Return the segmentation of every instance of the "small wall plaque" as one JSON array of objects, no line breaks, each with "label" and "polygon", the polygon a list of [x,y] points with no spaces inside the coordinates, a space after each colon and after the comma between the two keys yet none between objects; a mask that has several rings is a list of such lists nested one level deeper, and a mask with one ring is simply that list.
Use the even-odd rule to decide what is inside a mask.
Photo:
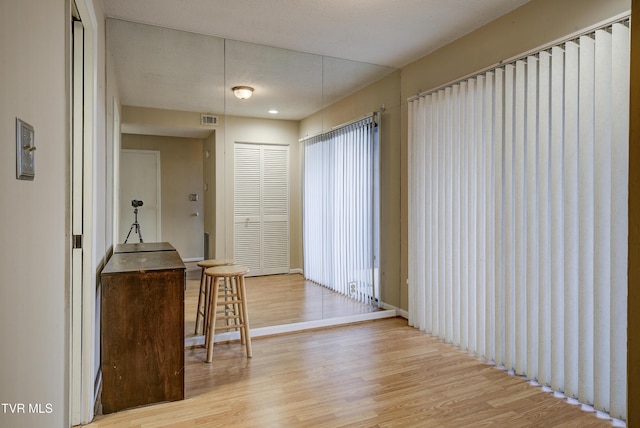
[{"label": "small wall plaque", "polygon": [[35,152],[36,148],[35,143],[35,134],[33,126],[32,126],[16,117],[16,173],[17,179],[26,180],[34,180],[35,174]]}]

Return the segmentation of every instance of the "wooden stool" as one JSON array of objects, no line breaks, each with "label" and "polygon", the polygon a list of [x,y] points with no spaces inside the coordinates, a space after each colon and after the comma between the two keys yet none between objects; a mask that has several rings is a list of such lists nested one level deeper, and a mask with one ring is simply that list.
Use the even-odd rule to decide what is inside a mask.
[{"label": "wooden stool", "polygon": [[[245,274],[249,272],[249,267],[238,265],[225,265],[206,269],[205,274],[210,280],[212,294],[208,311],[209,318],[205,338],[205,345],[207,349],[207,362],[211,362],[213,356],[214,334],[216,329],[234,329],[239,328],[241,343],[246,345],[247,357],[252,357],[249,320],[247,307],[245,281]],[[227,315],[226,311],[223,318],[227,321],[226,325],[220,326],[216,326],[217,310],[218,306],[224,306],[225,308],[232,306],[235,310],[228,312],[232,315]],[[232,290],[226,295],[224,300],[219,300],[220,288],[220,282],[221,278],[224,289]],[[227,278],[229,282],[229,286],[225,285]],[[232,319],[232,323],[227,322]]]},{"label": "wooden stool", "polygon": [[210,285],[207,281],[207,277],[205,275],[205,270],[212,267],[236,264],[233,259],[223,259],[219,260],[215,259],[210,259],[208,260],[203,260],[197,263],[197,266],[201,267],[201,273],[200,286],[197,309],[197,313],[195,325],[195,334],[199,335],[200,326],[202,323],[202,334],[205,334],[207,330],[208,314],[210,295]]}]

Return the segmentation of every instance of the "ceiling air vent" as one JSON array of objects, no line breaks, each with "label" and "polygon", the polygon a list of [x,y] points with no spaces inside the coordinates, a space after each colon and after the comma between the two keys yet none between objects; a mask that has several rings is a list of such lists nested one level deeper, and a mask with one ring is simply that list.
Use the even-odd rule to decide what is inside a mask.
[{"label": "ceiling air vent", "polygon": [[207,114],[201,114],[201,125],[206,126],[214,126],[218,124],[218,117],[213,115]]}]

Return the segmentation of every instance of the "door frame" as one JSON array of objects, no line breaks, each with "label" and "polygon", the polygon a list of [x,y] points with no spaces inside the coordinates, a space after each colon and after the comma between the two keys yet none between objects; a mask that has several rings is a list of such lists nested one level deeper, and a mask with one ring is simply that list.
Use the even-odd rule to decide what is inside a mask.
[{"label": "door frame", "polygon": [[[162,188],[161,175],[161,152],[158,150],[132,149],[120,149],[119,160],[118,158],[119,168],[113,174],[118,176],[118,180],[119,186],[118,193],[115,193],[119,206],[120,202],[120,192],[122,185],[122,181],[120,178],[120,169],[122,166],[122,157],[128,153],[135,153],[149,155],[155,155],[157,168],[156,169],[156,180],[157,184],[156,189],[157,211],[156,219],[156,238],[159,243],[161,240],[161,233],[162,229],[161,224],[161,215],[162,209],[161,192]],[[120,215],[120,211],[118,207],[118,222],[119,222],[117,234],[114,242],[118,243],[121,238],[119,229],[121,224],[127,224],[127,222],[123,222],[119,217]]]},{"label": "door frame", "polygon": [[[72,242],[69,246],[69,302],[70,306],[69,321],[69,413],[72,426],[89,423],[93,418],[98,387],[95,376],[96,330],[96,281],[93,272],[93,231],[94,215],[93,204],[94,196],[93,191],[94,175],[93,162],[96,133],[95,125],[97,116],[96,105],[97,93],[97,20],[92,0],[68,0],[68,21],[71,28],[73,3],[78,13],[83,31],[83,41],[82,48],[74,54],[73,47],[73,32],[69,28],[69,115],[69,178],[68,197],[70,213],[68,228],[70,241],[76,241],[75,250]],[[73,89],[73,71],[78,63],[74,60],[80,52],[82,57],[80,69],[83,77],[81,85],[83,96],[81,107],[74,102]],[[82,124],[74,130],[74,122],[78,125],[79,120]],[[77,150],[74,151],[74,139]]]}]

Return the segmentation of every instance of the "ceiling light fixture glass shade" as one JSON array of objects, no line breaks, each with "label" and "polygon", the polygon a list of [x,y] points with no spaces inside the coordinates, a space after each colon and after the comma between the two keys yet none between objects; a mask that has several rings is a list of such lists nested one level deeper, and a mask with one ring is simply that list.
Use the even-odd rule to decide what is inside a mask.
[{"label": "ceiling light fixture glass shade", "polygon": [[255,89],[249,86],[236,86],[232,88],[232,90],[237,98],[243,100],[243,99],[247,99],[251,97],[254,90]]}]

